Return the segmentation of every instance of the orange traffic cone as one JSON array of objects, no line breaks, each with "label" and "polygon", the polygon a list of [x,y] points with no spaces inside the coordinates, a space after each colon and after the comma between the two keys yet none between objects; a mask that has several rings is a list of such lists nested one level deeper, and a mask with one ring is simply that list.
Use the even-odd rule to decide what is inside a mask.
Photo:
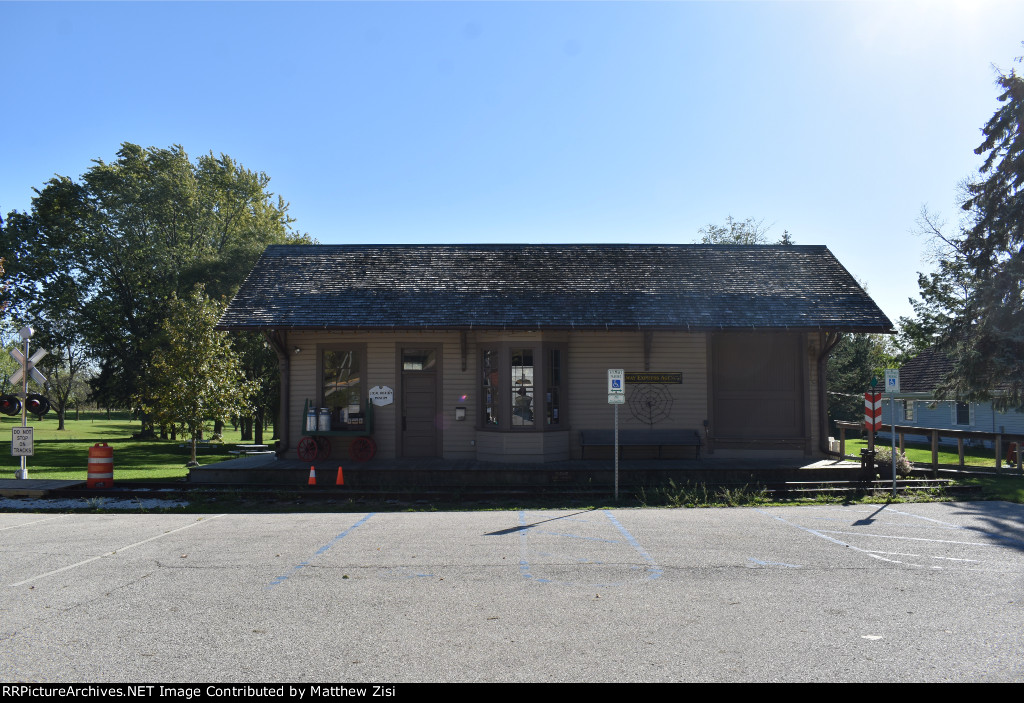
[{"label": "orange traffic cone", "polygon": [[308,481],[308,486],[316,486],[316,479],[315,468],[311,464],[310,471]]},{"label": "orange traffic cone", "polygon": [[338,469],[336,481],[336,485],[344,485],[343,469],[342,466],[339,466]]}]

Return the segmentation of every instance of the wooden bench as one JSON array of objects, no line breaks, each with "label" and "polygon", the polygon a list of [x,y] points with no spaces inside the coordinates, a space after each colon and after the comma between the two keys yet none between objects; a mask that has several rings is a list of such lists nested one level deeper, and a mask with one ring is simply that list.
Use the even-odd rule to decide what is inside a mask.
[{"label": "wooden bench", "polygon": [[[622,447],[631,446],[658,446],[658,459],[661,458],[662,448],[668,446],[690,446],[695,447],[697,460],[699,459],[702,442],[700,433],[696,430],[686,429],[675,430],[671,429],[619,429],[619,443],[620,459]],[[580,430],[581,458],[585,458],[586,447],[590,446],[613,447],[615,443],[614,430]]]}]

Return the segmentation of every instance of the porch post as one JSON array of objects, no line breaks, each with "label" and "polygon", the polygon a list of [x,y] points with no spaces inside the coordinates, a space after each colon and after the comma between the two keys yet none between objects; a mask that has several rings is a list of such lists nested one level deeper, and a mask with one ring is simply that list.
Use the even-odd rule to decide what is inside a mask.
[{"label": "porch post", "polygon": [[278,456],[282,456],[290,447],[289,409],[290,401],[290,360],[287,353],[285,332],[276,330],[270,330],[265,332],[268,342],[277,354],[280,378],[280,403],[278,423],[279,427],[278,433],[279,437]]}]

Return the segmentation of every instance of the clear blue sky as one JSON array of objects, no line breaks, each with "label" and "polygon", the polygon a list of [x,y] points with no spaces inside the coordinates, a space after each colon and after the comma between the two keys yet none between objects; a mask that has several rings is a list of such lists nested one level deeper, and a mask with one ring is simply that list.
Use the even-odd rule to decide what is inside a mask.
[{"label": "clear blue sky", "polygon": [[977,172],[980,129],[998,106],[993,65],[1008,71],[1024,50],[1024,2],[923,2],[387,2],[68,3],[0,2],[0,125],[0,212],[28,209],[32,194],[55,173],[77,177],[96,159],[112,160],[121,142],[161,147],[179,143],[191,154],[224,153],[272,178],[271,188],[289,201],[297,227],[324,243],[416,242],[693,242],[705,224],[752,217],[772,225],[772,239],[788,230],[799,244],[827,244],[893,319],[911,313],[907,298],[917,292],[916,271],[932,268],[921,254],[925,241],[909,233],[924,203],[956,224],[956,184]]}]

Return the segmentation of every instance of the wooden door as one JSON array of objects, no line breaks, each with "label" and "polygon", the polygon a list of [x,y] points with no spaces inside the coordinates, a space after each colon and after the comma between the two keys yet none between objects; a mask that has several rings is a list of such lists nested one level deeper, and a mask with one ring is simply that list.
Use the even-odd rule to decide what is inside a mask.
[{"label": "wooden door", "polygon": [[716,334],[713,341],[713,419],[715,436],[721,440],[790,440],[804,437],[804,409],[802,387],[801,335],[776,333]]},{"label": "wooden door", "polygon": [[439,371],[436,363],[437,349],[402,349],[402,414],[401,437],[402,457],[435,457],[440,455],[440,413],[438,405],[438,391]]}]

